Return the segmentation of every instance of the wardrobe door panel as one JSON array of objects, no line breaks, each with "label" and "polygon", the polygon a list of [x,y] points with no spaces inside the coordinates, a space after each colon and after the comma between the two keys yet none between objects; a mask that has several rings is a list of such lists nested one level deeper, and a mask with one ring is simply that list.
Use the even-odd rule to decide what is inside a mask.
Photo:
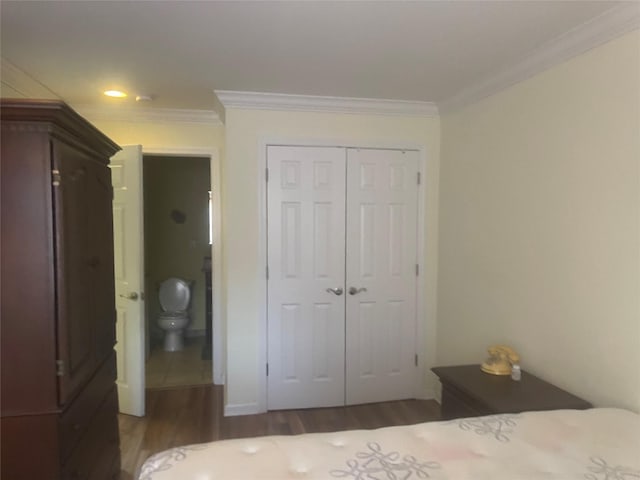
[{"label": "wardrobe door panel", "polygon": [[93,305],[96,322],[96,355],[99,363],[112,353],[116,340],[115,300],[113,250],[112,200],[111,173],[109,168],[103,165],[92,165],[91,174],[92,185],[91,190],[93,210],[93,214],[90,218],[91,225],[90,234],[92,289],[94,293],[94,301]]},{"label": "wardrobe door panel", "polygon": [[0,317],[1,321],[0,350],[0,406],[3,416],[52,411],[57,405],[57,383],[51,366],[56,354],[55,348],[53,247],[51,233],[51,175],[49,165],[49,142],[38,132],[26,132],[3,124],[1,141],[0,170],[1,239],[0,260],[2,267],[0,271]]},{"label": "wardrobe door panel", "polygon": [[52,141],[54,170],[59,170],[59,183],[54,189],[54,205],[57,272],[57,299],[59,391],[59,401],[63,405],[90,376],[96,368],[94,341],[96,323],[93,314],[92,270],[97,262],[90,244],[92,235],[91,228],[95,223],[92,219],[92,205],[88,200],[95,185],[91,160],[86,154],[64,143]]}]

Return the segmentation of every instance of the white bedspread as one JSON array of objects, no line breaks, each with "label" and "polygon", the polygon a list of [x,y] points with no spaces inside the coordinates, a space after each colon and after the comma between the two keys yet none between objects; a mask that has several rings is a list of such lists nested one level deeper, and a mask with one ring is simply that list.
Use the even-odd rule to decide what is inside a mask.
[{"label": "white bedspread", "polygon": [[551,480],[640,480],[640,415],[617,409],[592,409],[584,411],[565,410],[498,415],[378,429],[289,436],[272,436],[220,441],[171,449],[150,457],[142,467],[139,480],[200,480],[303,479],[412,480],[425,479],[444,480]]}]

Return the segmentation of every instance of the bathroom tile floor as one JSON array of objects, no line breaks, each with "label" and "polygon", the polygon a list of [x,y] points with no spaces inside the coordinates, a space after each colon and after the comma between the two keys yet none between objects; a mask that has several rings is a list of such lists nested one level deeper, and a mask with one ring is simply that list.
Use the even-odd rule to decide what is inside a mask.
[{"label": "bathroom tile floor", "polygon": [[166,388],[180,386],[203,385],[212,383],[212,360],[201,360],[201,353],[205,338],[199,337],[197,338],[186,338],[184,350],[177,352],[166,352],[161,347],[157,347],[152,350],[145,366],[146,388]]}]

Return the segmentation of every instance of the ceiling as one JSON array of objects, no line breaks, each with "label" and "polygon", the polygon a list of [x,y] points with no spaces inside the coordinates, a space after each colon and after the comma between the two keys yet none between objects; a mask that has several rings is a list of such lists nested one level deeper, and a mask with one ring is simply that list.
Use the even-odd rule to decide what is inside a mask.
[{"label": "ceiling", "polygon": [[[551,40],[620,4],[612,1],[429,1],[415,2],[393,1],[201,2],[173,1],[2,1],[0,6],[1,28],[0,56],[73,105],[98,106],[111,103],[133,106],[135,94],[152,94],[156,99],[145,107],[212,110],[214,105],[214,89],[327,96],[442,102],[521,60]],[[121,88],[131,93],[126,100],[108,99],[101,94],[107,88]]]}]

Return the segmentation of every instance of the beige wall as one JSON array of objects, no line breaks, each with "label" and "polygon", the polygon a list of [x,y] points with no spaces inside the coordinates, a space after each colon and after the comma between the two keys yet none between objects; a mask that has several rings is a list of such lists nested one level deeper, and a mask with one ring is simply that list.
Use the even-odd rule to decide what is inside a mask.
[{"label": "beige wall", "polygon": [[[168,152],[172,154],[202,155],[207,153],[223,155],[224,149],[224,126],[219,123],[197,123],[164,121],[132,122],[117,120],[105,120],[101,118],[95,118],[86,113],[84,117],[119,145],[142,145],[144,154],[164,154]],[[148,298],[145,322],[149,332],[149,325],[154,316],[157,302],[155,298]],[[146,335],[146,349],[148,354],[150,336]],[[203,302],[197,299],[193,299],[198,305]]]},{"label": "beige wall", "polygon": [[164,153],[153,150],[163,149],[182,149],[188,153],[190,148],[215,148],[222,149],[224,145],[224,128],[223,124],[205,123],[157,122],[128,122],[117,120],[106,120],[85,115],[85,117],[100,130],[114,141],[120,145],[142,144],[144,153]]},{"label": "beige wall", "polygon": [[580,56],[461,111],[442,118],[442,137],[438,298],[438,362],[442,364],[475,363],[484,357],[487,344],[508,343],[521,352],[523,367],[599,405],[626,407],[640,412],[640,199],[639,174],[640,148],[640,33],[634,32]]},{"label": "beige wall", "polygon": [[3,82],[0,82],[0,96],[4,98],[24,98],[24,95],[11,86]]},{"label": "beige wall", "polygon": [[[209,229],[208,192],[210,188],[210,158],[195,158],[144,156],[144,211],[145,233],[145,285],[147,313],[150,323],[150,333],[158,333],[155,320],[161,311],[158,296],[158,290],[160,283],[170,277],[177,277],[192,282],[192,295],[190,313],[190,323],[187,330],[203,334],[205,330],[205,283],[202,269],[204,256],[211,256],[211,247],[209,243]],[[170,213],[175,210],[183,212],[186,218],[183,224],[177,223],[172,218]]]},{"label": "beige wall", "polygon": [[434,356],[435,324],[435,290],[437,243],[437,189],[439,146],[439,120],[435,118],[411,118],[320,113],[254,111],[229,108],[226,112],[226,159],[224,164],[223,189],[225,265],[224,277],[227,314],[227,380],[226,397],[228,405],[249,410],[264,400],[259,383],[264,377],[264,360],[260,358],[261,333],[260,329],[261,307],[264,301],[260,296],[260,282],[264,275],[264,265],[259,262],[259,229],[261,214],[259,210],[259,182],[265,173],[259,170],[259,145],[262,140],[275,138],[308,141],[336,140],[348,144],[359,143],[364,144],[422,145],[426,147],[428,166],[426,174],[426,227],[427,249],[426,296],[427,316],[432,322],[427,328],[429,355]]}]

